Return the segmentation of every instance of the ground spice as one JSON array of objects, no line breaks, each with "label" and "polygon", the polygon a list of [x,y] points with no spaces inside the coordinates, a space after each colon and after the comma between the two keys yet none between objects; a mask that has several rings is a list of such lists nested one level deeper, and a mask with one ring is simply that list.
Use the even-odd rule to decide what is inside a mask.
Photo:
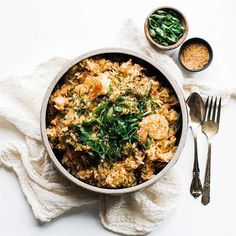
[{"label": "ground spice", "polygon": [[210,57],[209,51],[205,44],[199,43],[193,43],[191,44],[186,46],[183,50],[180,56],[180,59],[182,63],[187,69],[195,71],[202,69],[206,64],[208,64]]}]

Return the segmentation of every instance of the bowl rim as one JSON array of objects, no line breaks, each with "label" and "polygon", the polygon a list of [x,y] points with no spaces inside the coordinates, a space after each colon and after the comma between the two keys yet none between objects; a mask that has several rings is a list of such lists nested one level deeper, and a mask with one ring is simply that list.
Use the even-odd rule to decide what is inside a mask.
[{"label": "bowl rim", "polygon": [[[168,6],[160,6],[149,13],[144,23],[144,29],[145,35],[149,42],[159,49],[164,50],[170,50],[174,49],[178,47],[183,43],[187,36],[189,31],[189,27],[188,22],[186,17],[181,11],[176,8]],[[177,14],[181,16],[182,19],[180,19],[184,22],[185,26],[185,29],[183,34],[179,40],[174,44],[167,46],[162,45],[154,41],[152,37],[150,36],[148,23],[148,19],[152,14],[158,10],[164,10],[166,9],[171,10],[175,12],[177,12]]]},{"label": "bowl rim", "polygon": [[[178,53],[178,59],[180,63],[183,68],[190,72],[199,72],[204,70],[209,67],[213,60],[213,51],[211,45],[205,39],[198,37],[194,37],[187,39],[181,46]],[[209,54],[210,57],[208,62],[205,66],[198,70],[192,70],[186,67],[184,64],[181,59],[181,54],[186,46],[190,45],[191,44],[196,42],[199,42],[203,44],[207,47]]]},{"label": "bowl rim", "polygon": [[[85,189],[98,193],[106,194],[117,195],[134,192],[147,187],[153,184],[159,180],[177,161],[181,153],[186,141],[188,126],[188,118],[186,105],[183,93],[181,89],[175,80],[171,78],[168,72],[163,69],[159,64],[155,62],[149,57],[133,51],[127,49],[119,48],[101,48],[103,49],[94,50],[77,57],[66,64],[57,74],[51,82],[44,96],[41,108],[40,117],[40,128],[42,140],[48,154],[54,165],[59,172],[69,180],[76,185]],[[169,83],[175,92],[179,101],[181,111],[182,115],[182,129],[178,146],[173,158],[171,160],[159,173],[149,180],[143,183],[136,185],[132,187],[116,189],[112,189],[96,187],[83,182],[75,177],[66,170],[59,161],[56,157],[52,149],[47,136],[46,129],[46,115],[49,98],[54,88],[59,81],[66,72],[73,66],[82,60],[94,56],[104,54],[110,54],[113,53],[124,54],[135,57],[144,61],[150,64],[160,71]]]}]

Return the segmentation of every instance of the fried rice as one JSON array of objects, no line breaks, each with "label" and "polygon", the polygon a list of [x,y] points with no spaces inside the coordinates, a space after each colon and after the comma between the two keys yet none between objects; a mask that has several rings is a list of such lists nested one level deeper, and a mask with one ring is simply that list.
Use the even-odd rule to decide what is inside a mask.
[{"label": "fried rice", "polygon": [[131,60],[123,62],[117,62],[102,58],[92,58],[84,60],[72,67],[63,77],[63,83],[58,84],[51,95],[49,101],[47,115],[47,134],[53,150],[61,163],[71,174],[80,180],[91,185],[104,188],[124,188],[134,186],[150,179],[158,173],[173,157],[176,150],[176,133],[180,124],[180,113],[178,109],[178,101],[173,91],[166,86],[162,85],[156,76],[147,76],[145,68]]}]

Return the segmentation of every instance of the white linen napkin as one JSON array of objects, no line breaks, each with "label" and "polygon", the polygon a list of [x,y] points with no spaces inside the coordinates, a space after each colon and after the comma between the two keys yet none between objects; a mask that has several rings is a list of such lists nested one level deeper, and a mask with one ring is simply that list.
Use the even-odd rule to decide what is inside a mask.
[{"label": "white linen napkin", "polygon": [[[4,78],[0,80],[0,116],[12,124],[17,127],[19,133],[25,137],[23,141],[13,141],[5,146],[1,146],[0,151],[0,164],[10,168],[18,175],[19,182],[28,202],[31,206],[34,214],[36,218],[43,222],[47,222],[63,213],[73,207],[77,207],[99,201],[99,213],[103,226],[112,231],[129,235],[138,235],[145,234],[151,231],[171,212],[175,209],[180,193],[180,184],[175,172],[174,168],[161,178],[159,182],[144,190],[134,193],[118,197],[101,196],[77,187],[70,183],[56,171],[42,144],[40,135],[39,120],[40,110],[45,91],[54,77],[69,60],[62,58],[54,58],[38,66],[31,75],[20,77],[15,76]],[[209,87],[202,85],[199,86],[190,80],[185,84],[181,71],[170,57],[151,48],[144,37],[135,27],[131,21],[127,21],[122,31],[122,45],[152,57],[159,65],[169,71],[169,75],[173,78],[183,87],[192,90],[198,88],[204,93],[205,89],[209,94]],[[221,89],[220,93],[226,98],[230,97],[233,91],[229,89],[225,91]]]},{"label": "white linen napkin", "polygon": [[19,132],[25,137],[23,142],[13,142],[0,148],[0,163],[14,170],[18,176],[20,184],[28,202],[31,206],[34,214],[36,218],[43,222],[47,222],[63,213],[73,207],[77,207],[97,201],[100,201],[100,217],[102,222],[105,227],[113,231],[131,235],[144,234],[151,231],[158,223],[164,219],[175,206],[180,190],[179,184],[177,179],[173,173],[169,173],[157,183],[146,190],[120,197],[99,196],[71,184],[57,172],[50,160],[41,142],[39,123],[39,118],[41,103],[45,92],[52,79],[69,60],[60,58],[54,58],[44,64],[38,66],[31,75],[22,77],[9,77],[0,81],[0,116],[3,117],[18,128]]}]

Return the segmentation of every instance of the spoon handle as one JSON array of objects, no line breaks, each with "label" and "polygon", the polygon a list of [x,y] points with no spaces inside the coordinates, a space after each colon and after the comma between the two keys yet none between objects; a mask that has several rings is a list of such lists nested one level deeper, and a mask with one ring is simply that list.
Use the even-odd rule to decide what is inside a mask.
[{"label": "spoon handle", "polygon": [[192,182],[190,188],[190,192],[194,198],[195,198],[199,197],[202,193],[202,185],[199,176],[200,173],[198,161],[197,141],[197,136],[193,131],[194,143],[194,160],[193,171],[193,175]]}]

